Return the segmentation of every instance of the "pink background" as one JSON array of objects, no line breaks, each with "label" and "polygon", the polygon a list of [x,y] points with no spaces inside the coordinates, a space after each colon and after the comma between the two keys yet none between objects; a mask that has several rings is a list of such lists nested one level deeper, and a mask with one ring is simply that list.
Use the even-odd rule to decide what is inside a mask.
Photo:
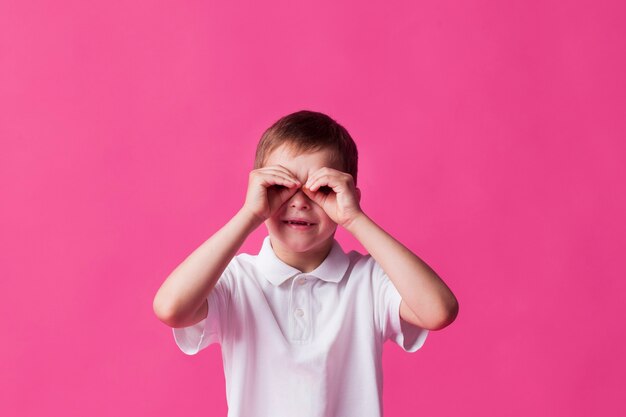
[{"label": "pink background", "polygon": [[[1,277],[0,412],[3,416],[157,416],[226,414],[223,374],[218,345],[190,358],[176,348],[170,330],[152,315],[152,297],[171,270],[233,215],[242,203],[256,142],[265,128],[282,115],[304,108],[326,112],[348,128],[360,147],[362,207],[377,222],[434,267],[458,296],[461,308],[458,320],[443,332],[432,332],[423,349],[411,355],[388,343],[385,353],[385,409],[388,416],[553,416],[626,415],[623,393],[626,375],[624,310],[626,178],[626,9],[621,1],[495,1],[301,2],[119,1],[0,1],[0,245]],[[262,226],[241,249],[256,253],[265,234]],[[361,248],[344,230],[337,235],[345,250]]]}]

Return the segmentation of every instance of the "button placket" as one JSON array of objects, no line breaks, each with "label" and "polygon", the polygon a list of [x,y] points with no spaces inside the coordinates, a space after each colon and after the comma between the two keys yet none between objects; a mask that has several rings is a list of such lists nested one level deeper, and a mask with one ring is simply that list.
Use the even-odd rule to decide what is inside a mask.
[{"label": "button placket", "polygon": [[310,304],[309,289],[306,285],[306,278],[299,276],[294,279],[291,288],[291,297],[292,302],[290,306],[290,318],[291,338],[295,341],[304,341],[308,339],[310,334]]}]

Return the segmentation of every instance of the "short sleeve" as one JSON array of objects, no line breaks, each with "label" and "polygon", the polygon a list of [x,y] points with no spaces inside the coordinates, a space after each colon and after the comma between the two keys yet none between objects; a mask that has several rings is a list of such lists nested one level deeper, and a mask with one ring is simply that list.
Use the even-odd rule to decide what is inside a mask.
[{"label": "short sleeve", "polygon": [[179,328],[173,328],[173,332],[176,344],[186,355],[193,355],[197,353],[201,350],[214,343],[221,343],[223,332],[227,327],[226,321],[228,320],[232,296],[233,280],[233,263],[232,260],[207,298],[208,308],[207,317],[195,324],[187,327]]},{"label": "short sleeve", "polygon": [[415,352],[423,346],[428,334],[428,330],[404,321],[400,319],[400,304],[402,300],[401,296],[389,278],[384,272],[378,263],[375,262],[373,270],[374,271],[375,307],[379,325],[382,333],[383,341],[390,339],[400,346],[404,350],[408,352]]}]

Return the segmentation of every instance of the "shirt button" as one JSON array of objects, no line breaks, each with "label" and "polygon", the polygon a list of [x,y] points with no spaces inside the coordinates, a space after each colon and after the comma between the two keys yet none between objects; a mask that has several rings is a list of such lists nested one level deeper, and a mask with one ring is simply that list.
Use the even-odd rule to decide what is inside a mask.
[{"label": "shirt button", "polygon": [[302,286],[303,285],[306,283],[306,278],[301,278],[298,282],[298,284]]},{"label": "shirt button", "polygon": [[294,312],[296,316],[301,317],[305,316],[304,315],[304,313],[303,309],[299,308],[297,308]]}]

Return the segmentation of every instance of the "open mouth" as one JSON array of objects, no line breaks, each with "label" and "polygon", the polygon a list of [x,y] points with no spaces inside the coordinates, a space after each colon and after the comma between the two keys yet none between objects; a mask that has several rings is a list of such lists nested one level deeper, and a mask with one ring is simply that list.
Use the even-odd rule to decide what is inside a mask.
[{"label": "open mouth", "polygon": [[291,225],[304,226],[312,226],[316,224],[304,221],[286,220],[284,220],[283,223]]}]

